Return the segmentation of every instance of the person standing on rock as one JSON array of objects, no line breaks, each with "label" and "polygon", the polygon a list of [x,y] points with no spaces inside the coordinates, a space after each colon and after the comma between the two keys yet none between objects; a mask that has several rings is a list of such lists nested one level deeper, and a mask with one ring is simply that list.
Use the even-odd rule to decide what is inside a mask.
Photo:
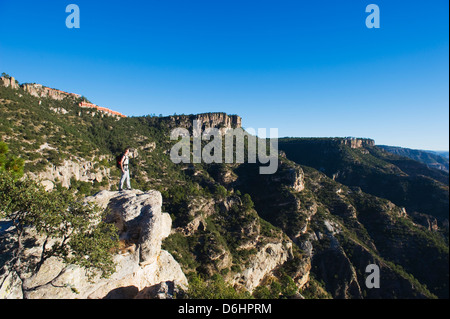
[{"label": "person standing on rock", "polygon": [[131,190],[130,180],[129,167],[129,158],[128,156],[130,151],[129,148],[126,148],[120,159],[120,165],[119,165],[122,172],[122,178],[121,176],[119,191],[122,191],[124,182],[126,181],[127,190]]}]

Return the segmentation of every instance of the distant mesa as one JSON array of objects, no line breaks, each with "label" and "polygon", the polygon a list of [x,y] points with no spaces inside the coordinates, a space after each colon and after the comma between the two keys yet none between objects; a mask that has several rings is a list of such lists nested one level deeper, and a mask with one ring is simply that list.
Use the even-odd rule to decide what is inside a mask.
[{"label": "distant mesa", "polygon": [[346,137],[346,138],[339,139],[340,144],[344,144],[349,146],[353,149],[360,148],[368,146],[375,146],[375,142],[373,139],[365,138]]},{"label": "distant mesa", "polygon": [[301,144],[302,145],[325,145],[325,149],[327,149],[326,145],[332,146],[337,145],[346,145],[353,149],[362,149],[366,147],[371,147],[375,146],[375,140],[368,138],[346,137],[314,137],[292,138],[288,137],[286,138],[282,138],[283,143],[293,143],[297,145]]},{"label": "distant mesa", "polygon": [[[5,75],[0,78],[0,85],[6,87],[10,87],[13,89],[17,89],[21,88],[33,96],[41,98],[50,98],[56,100],[62,100],[67,97],[75,98],[78,99],[83,97],[79,94],[71,93],[47,87],[40,84],[32,83],[26,83],[19,85],[18,81],[13,77],[7,76],[9,75]],[[93,108],[101,112],[115,116],[120,117],[126,117],[126,116],[118,112],[111,110],[107,108],[98,106],[94,104],[85,102],[82,102],[78,105],[83,108]]]}]

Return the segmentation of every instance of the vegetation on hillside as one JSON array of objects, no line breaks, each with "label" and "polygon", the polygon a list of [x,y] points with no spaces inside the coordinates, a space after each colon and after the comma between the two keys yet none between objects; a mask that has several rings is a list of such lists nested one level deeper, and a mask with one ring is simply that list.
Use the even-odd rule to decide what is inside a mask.
[{"label": "vegetation on hillside", "polygon": [[[30,189],[41,196],[34,209],[39,214],[38,206],[56,196],[52,201],[61,203],[49,210],[54,213],[62,208],[68,213],[53,220],[78,223],[78,213],[89,214],[96,210],[84,211],[65,189],[58,187],[51,193],[46,193],[35,183],[16,180],[23,173],[42,171],[68,160],[84,159],[93,162],[95,168],[108,167],[112,174],[102,183],[71,180],[71,190],[81,195],[89,195],[101,189],[116,189],[121,174],[115,166],[115,158],[127,145],[136,149],[138,156],[131,160],[132,187],[144,190],[157,189],[163,194],[163,210],[171,214],[174,231],[163,243],[163,248],[168,250],[180,264],[192,282],[190,298],[298,298],[298,293],[307,298],[448,298],[448,225],[448,176],[413,161],[387,154],[373,146],[356,149],[336,143],[336,139],[292,139],[280,141],[280,148],[287,155],[279,157],[279,168],[276,174],[267,176],[258,174],[259,164],[174,164],[169,157],[170,148],[177,141],[170,141],[169,134],[175,123],[168,117],[145,116],[117,119],[95,111],[78,107],[78,99],[68,98],[62,101],[34,97],[23,91],[0,87],[0,137],[11,149],[0,143],[0,170],[14,171],[17,175],[4,180],[3,185],[10,185],[14,189]],[[293,250],[289,260],[269,274],[253,292],[235,291],[228,283],[248,266],[254,256],[268,243],[293,243]],[[388,279],[379,290],[365,288],[365,267],[370,263],[380,264],[383,276]],[[96,266],[108,273],[107,255],[100,255]],[[298,191],[293,186],[293,176],[303,180],[305,189]],[[26,200],[19,193],[5,193],[1,196],[18,196],[13,202]],[[311,269],[307,284],[298,289],[299,283]],[[74,238],[72,249],[82,250],[84,246]],[[103,236],[112,229],[98,229]],[[61,230],[49,228],[50,235]],[[94,251],[95,246],[85,246]],[[4,210],[10,213],[16,208]],[[433,229],[434,218],[437,228]]]}]

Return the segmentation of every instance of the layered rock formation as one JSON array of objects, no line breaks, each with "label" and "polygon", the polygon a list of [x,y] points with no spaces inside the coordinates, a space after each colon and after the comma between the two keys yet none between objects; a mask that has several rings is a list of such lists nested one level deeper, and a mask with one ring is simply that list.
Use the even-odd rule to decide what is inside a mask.
[{"label": "layered rock formation", "polygon": [[[235,275],[231,283],[245,287],[245,289],[251,292],[257,287],[266,276],[271,274],[276,268],[284,264],[288,259],[292,257],[292,243],[290,242],[285,244],[280,242],[278,243],[269,243],[260,248],[258,252],[250,261],[249,264],[244,271]],[[309,276],[309,270],[302,275],[306,275]]]},{"label": "layered rock formation", "polygon": [[297,192],[301,192],[305,188],[304,179],[304,175],[303,170],[299,167],[289,167],[284,164],[283,161],[279,161],[279,171],[275,174],[268,176],[269,182],[282,183],[288,186],[293,190]]},{"label": "layered rock formation", "polygon": [[375,142],[373,139],[361,138],[354,138],[351,137],[347,138],[339,139],[340,144],[348,145],[349,146],[353,149],[360,148],[368,146],[375,146]]},{"label": "layered rock formation", "polygon": [[[375,140],[367,138],[343,137],[336,137],[334,138],[284,138],[279,141],[281,146],[288,146],[295,145],[295,147],[300,148],[305,152],[306,152],[312,148],[324,151],[325,152],[334,152],[337,146],[342,145],[346,145],[353,149],[363,149],[366,147],[371,147],[375,146]],[[284,149],[279,147],[284,151],[288,158],[290,157],[289,150]]]},{"label": "layered rock formation", "polygon": [[[26,92],[30,94],[35,97],[42,98],[48,98],[60,101],[66,98],[73,98],[78,99],[82,97],[81,95],[74,93],[67,92],[47,87],[41,84],[33,83],[25,83],[21,85],[16,81],[14,77],[2,76],[4,77],[0,77],[0,85],[7,87],[10,87],[14,89],[22,88]],[[105,114],[119,118],[126,116],[118,112],[111,110],[107,108],[101,107],[94,104],[85,102],[82,102],[78,105],[83,108],[93,108]],[[58,112],[64,113],[65,110],[63,111],[58,110]]]},{"label": "layered rock formation", "polygon": [[[114,222],[119,230],[122,250],[113,258],[116,264],[116,271],[109,279],[94,278],[91,282],[87,277],[84,270],[77,266],[65,265],[59,260],[52,257],[46,261],[39,272],[22,283],[10,273],[4,272],[0,278],[0,298],[23,298],[22,284],[27,288],[26,298],[36,299],[49,298],[53,299],[118,298],[170,298],[177,286],[186,287],[188,282],[179,265],[168,251],[161,250],[161,241],[170,234],[171,226],[171,219],[169,215],[161,212],[162,198],[160,193],[156,191],[143,192],[138,190],[120,192],[103,191],[85,200],[95,203],[101,207],[110,210],[109,221]],[[51,281],[63,268],[65,272],[55,280]],[[34,249],[30,254],[40,254],[38,250]],[[165,287],[166,292],[162,295],[160,290]],[[38,289],[29,289],[41,285]],[[51,283],[43,285],[46,281]]]},{"label": "layered rock formation", "polygon": [[73,93],[66,92],[59,90],[46,87],[40,84],[31,83],[26,83],[21,85],[22,88],[27,92],[36,97],[43,97],[50,98],[56,100],[62,100],[67,97],[70,97],[79,98],[82,96],[77,94]]},{"label": "layered rock formation", "polygon": [[[229,129],[240,128],[242,125],[242,119],[237,115],[228,115],[225,113],[202,113],[204,114],[190,115],[175,115],[168,117],[170,121],[171,126],[178,127],[186,128],[190,130],[194,130],[199,132],[203,132],[206,128],[218,128],[224,135]],[[193,127],[194,120],[197,124],[197,127]]]},{"label": "layered rock formation", "polygon": [[14,89],[18,88],[19,86],[17,82],[14,77],[11,77],[3,76],[1,77],[0,78],[0,85],[7,87],[10,87]]},{"label": "layered rock formation", "polygon": [[33,173],[27,173],[32,179],[43,181],[47,189],[52,189],[55,183],[61,183],[61,186],[68,188],[71,186],[71,179],[74,178],[78,181],[87,182],[95,182],[93,181],[102,182],[103,178],[108,178],[110,175],[110,168],[104,167],[94,168],[94,163],[90,161],[86,161],[81,159],[79,160],[64,160],[62,164],[58,166],[52,165],[44,171]]},{"label": "layered rock formation", "polygon": [[121,117],[126,117],[126,116],[120,113],[109,109],[104,107],[101,107],[97,105],[90,103],[86,102],[82,102],[78,104],[80,105],[79,106],[83,108],[91,108],[108,115],[110,116]]}]

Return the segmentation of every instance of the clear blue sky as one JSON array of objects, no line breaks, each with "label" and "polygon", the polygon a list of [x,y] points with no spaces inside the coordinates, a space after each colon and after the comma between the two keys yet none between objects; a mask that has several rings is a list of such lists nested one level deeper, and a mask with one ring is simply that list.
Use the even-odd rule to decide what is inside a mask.
[{"label": "clear blue sky", "polygon": [[[178,0],[115,1],[59,0],[0,0],[0,71],[16,77],[21,83],[33,82],[84,95],[96,104],[111,108],[130,116],[144,115],[153,113],[166,115],[221,111],[242,116],[244,127],[261,128],[278,127],[280,136],[350,136],[375,138],[376,143],[422,149],[449,150],[449,0],[418,1],[414,0],[342,0],[312,1]],[[381,29],[369,29],[365,27],[366,5],[376,3],[381,10]],[[76,3],[81,11],[81,29],[66,29],[66,5]]]}]

